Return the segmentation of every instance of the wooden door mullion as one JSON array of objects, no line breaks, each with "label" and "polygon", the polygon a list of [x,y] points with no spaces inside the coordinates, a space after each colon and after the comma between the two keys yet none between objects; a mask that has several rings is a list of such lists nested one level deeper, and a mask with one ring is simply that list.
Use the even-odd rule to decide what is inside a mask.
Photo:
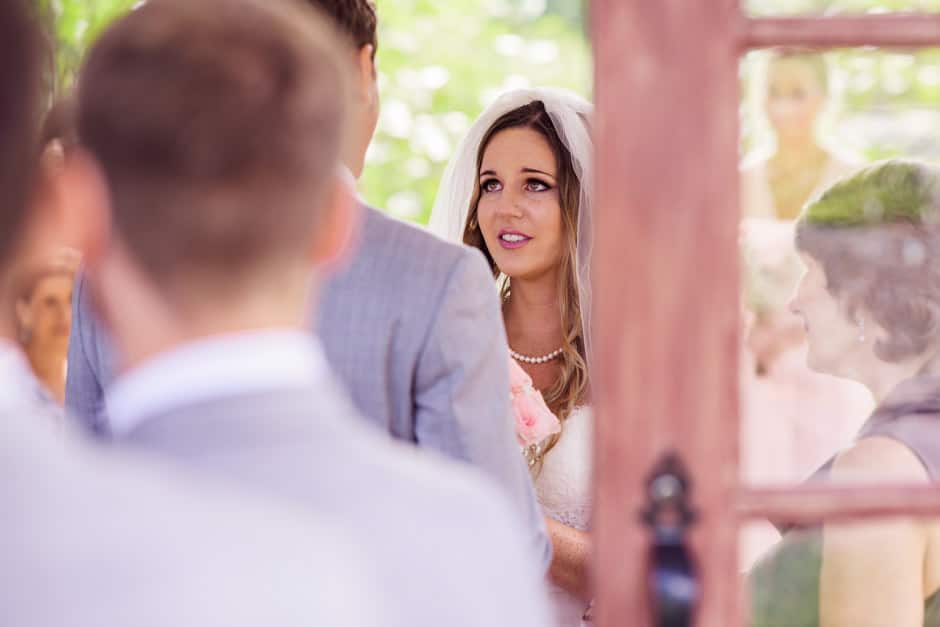
[{"label": "wooden door mullion", "polygon": [[594,573],[598,600],[596,618],[601,627],[652,625],[645,585],[648,533],[637,516],[645,501],[644,479],[661,454],[678,451],[695,480],[693,498],[701,517],[691,541],[700,566],[703,600],[695,627],[725,627],[739,624],[737,533],[740,520],[761,517],[809,523],[823,518],[940,514],[940,494],[929,487],[831,487],[796,489],[738,489],[737,355],[738,351],[738,69],[739,55],[750,49],[777,46],[828,48],[860,46],[917,47],[940,45],[940,15],[876,15],[782,18],[745,18],[737,0],[592,0],[590,7],[595,59],[596,138],[597,143],[593,336],[595,349],[592,378],[597,419],[595,455]]},{"label": "wooden door mullion", "polygon": [[821,520],[850,519],[902,516],[940,516],[940,490],[931,485],[859,485],[850,486],[822,485],[793,488],[765,488],[743,489],[739,492],[737,506],[738,516],[743,519],[756,519],[765,518],[775,521],[804,524],[815,523]]},{"label": "wooden door mullion", "polygon": [[926,47],[940,45],[940,14],[881,14],[877,15],[843,15],[831,17],[742,18],[739,22],[739,44],[742,50],[780,46],[790,46],[812,48],[830,48],[868,46],[889,47]]},{"label": "wooden door mullion", "polygon": [[663,453],[676,451],[694,478],[692,499],[701,517],[691,532],[703,593],[696,627],[730,627],[738,617],[736,516],[734,511],[738,435],[730,433],[737,409],[738,255],[737,145],[738,139],[738,0],[595,0],[591,3],[596,75],[595,89],[597,154],[592,385],[597,413],[596,450],[595,568],[598,596],[598,622],[602,627],[649,626],[652,620],[645,585],[650,533],[640,524],[639,513],[645,504],[645,478]]}]

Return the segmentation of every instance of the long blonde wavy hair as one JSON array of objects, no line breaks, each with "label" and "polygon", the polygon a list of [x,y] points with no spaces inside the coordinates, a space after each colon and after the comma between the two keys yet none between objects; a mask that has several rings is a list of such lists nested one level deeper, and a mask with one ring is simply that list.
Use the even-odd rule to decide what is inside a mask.
[{"label": "long blonde wavy hair", "polygon": [[[576,266],[581,184],[573,168],[571,157],[542,102],[534,101],[501,115],[490,127],[479,144],[476,167],[479,173],[485,151],[491,141],[499,132],[514,128],[526,128],[536,131],[546,139],[554,155],[558,168],[558,185],[561,210],[564,248],[560,263],[558,312],[564,332],[562,351],[560,356],[561,372],[554,384],[543,392],[546,402],[562,423],[578,405],[583,404],[588,393],[587,363]],[[485,243],[477,217],[481,188],[476,184],[463,230],[462,242],[480,250],[487,260],[499,285],[500,293],[504,303],[511,295],[511,279],[501,273]],[[543,456],[556,445],[562,433],[549,438],[543,449]]]}]

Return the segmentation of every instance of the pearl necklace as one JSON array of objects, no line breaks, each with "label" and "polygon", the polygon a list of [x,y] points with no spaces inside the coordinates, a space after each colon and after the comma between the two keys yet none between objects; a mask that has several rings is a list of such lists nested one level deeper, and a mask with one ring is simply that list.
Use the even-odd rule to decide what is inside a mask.
[{"label": "pearl necklace", "polygon": [[510,348],[510,355],[516,360],[524,363],[533,364],[539,364],[548,362],[553,360],[563,353],[563,348],[560,348],[546,355],[539,357],[532,357],[520,354]]}]

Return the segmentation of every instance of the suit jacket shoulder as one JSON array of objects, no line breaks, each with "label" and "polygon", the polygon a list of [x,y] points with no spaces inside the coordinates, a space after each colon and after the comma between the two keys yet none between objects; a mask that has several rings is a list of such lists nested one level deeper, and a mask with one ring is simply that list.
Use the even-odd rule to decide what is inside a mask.
[{"label": "suit jacket shoulder", "polygon": [[400,439],[414,440],[414,382],[422,351],[440,315],[441,305],[455,281],[460,281],[466,267],[485,275],[483,254],[468,247],[447,242],[420,228],[384,215],[375,209],[364,207],[364,218],[356,251],[345,267],[324,285],[313,326],[320,336],[329,361],[361,412]]},{"label": "suit jacket shoulder", "polygon": [[[457,267],[471,257],[480,253],[466,246],[446,241],[424,229],[386,215],[371,207],[364,207],[364,219],[362,225],[360,247],[346,272],[351,273],[369,273],[374,275],[401,279],[392,282],[396,291],[404,290],[409,293],[435,291],[437,296]],[[344,272],[336,279],[342,282]]]}]

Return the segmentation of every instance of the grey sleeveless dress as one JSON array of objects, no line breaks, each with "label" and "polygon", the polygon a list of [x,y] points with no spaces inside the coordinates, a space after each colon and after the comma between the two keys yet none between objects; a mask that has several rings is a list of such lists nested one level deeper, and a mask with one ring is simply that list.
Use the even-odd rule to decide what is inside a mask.
[{"label": "grey sleeveless dress", "polygon": [[[748,575],[752,627],[817,627],[819,614],[819,579],[822,551],[822,535],[820,526],[810,527],[780,527],[784,538],[757,563]],[[922,463],[931,481],[940,481],[940,375],[922,375],[902,382],[875,411],[856,436],[856,440],[877,436],[894,439],[910,449]],[[924,626],[940,627],[940,591],[934,591],[925,602]],[[809,481],[825,481],[834,461],[834,457],[811,477]]]}]

